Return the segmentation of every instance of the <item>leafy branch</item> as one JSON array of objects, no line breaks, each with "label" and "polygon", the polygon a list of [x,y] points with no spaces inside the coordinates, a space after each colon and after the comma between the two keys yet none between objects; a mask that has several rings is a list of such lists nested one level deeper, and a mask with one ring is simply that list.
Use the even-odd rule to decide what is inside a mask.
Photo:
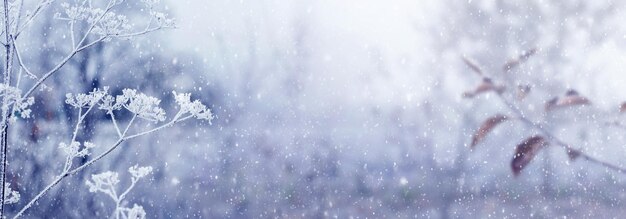
[{"label": "leafy branch", "polygon": [[[516,104],[505,96],[506,86],[497,84],[491,78],[487,77],[481,67],[472,60],[462,58],[467,66],[474,72],[483,78],[482,83],[477,86],[474,90],[464,93],[463,96],[467,98],[471,98],[480,94],[492,92],[497,96],[514,116],[509,116],[501,114],[497,114],[485,120],[473,136],[470,146],[473,150],[486,136],[490,132],[500,124],[506,121],[511,120],[519,121],[527,127],[537,131],[541,134],[529,137],[517,145],[511,163],[511,169],[515,177],[518,176],[521,172],[532,160],[540,151],[550,145],[555,145],[565,150],[570,160],[582,159],[626,175],[626,168],[621,167],[598,159],[592,156],[564,141],[558,137],[540,123],[535,122],[526,116],[526,115]],[[574,90],[570,90],[560,97],[555,97],[547,101],[544,108],[545,112],[548,112],[564,108],[578,107],[592,104],[590,100],[580,95]],[[509,61],[504,65],[503,70],[505,73],[520,65],[537,52],[534,48],[532,50],[525,52],[517,58]],[[520,86],[516,90],[516,95],[518,99],[523,99],[530,91],[530,86]],[[620,106],[621,113],[626,112],[626,102]]]}]

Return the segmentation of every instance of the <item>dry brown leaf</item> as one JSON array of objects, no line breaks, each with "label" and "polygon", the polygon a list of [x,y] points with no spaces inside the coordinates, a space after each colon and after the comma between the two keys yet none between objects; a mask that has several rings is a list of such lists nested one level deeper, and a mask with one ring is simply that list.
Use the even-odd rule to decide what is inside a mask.
[{"label": "dry brown leaf", "polygon": [[532,55],[536,54],[537,51],[534,47],[533,49],[523,52],[521,55],[514,59],[509,60],[503,67],[503,69],[506,73],[507,72],[516,67],[520,64],[528,60]]},{"label": "dry brown leaf", "polygon": [[517,145],[516,149],[515,154],[511,163],[512,173],[513,171],[514,176],[518,176],[525,167],[529,164],[539,151],[547,145],[547,143],[544,138],[544,137],[536,135],[526,139],[521,143]]},{"label": "dry brown leaf", "polygon": [[484,75],[480,67],[474,61],[467,59],[469,58],[463,57],[462,58],[463,60],[467,66],[480,76]]},{"label": "dry brown leaf", "polygon": [[472,149],[485,138],[488,133],[493,130],[496,126],[505,121],[508,120],[508,117],[504,115],[498,114],[496,115],[491,117],[485,120],[480,127],[475,133],[473,136],[472,141],[470,147]]},{"label": "dry brown leaf", "polygon": [[590,100],[584,97],[580,96],[567,96],[563,98],[558,101],[557,106],[562,107],[572,106],[581,105],[589,105],[591,104]]},{"label": "dry brown leaf", "polygon": [[591,101],[587,98],[579,95],[577,91],[573,90],[568,90],[565,95],[566,96],[560,97],[556,97],[547,102],[545,108],[546,111],[550,111],[555,109],[574,106],[578,106],[591,105]]},{"label": "dry brown leaf", "polygon": [[623,102],[620,107],[620,113],[626,113],[626,102]]}]

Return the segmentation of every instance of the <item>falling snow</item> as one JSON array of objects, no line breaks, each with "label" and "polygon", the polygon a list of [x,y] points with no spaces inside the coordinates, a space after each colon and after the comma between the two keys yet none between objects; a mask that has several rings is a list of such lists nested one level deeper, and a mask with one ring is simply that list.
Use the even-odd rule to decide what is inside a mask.
[{"label": "falling snow", "polygon": [[2,168],[2,217],[52,218],[622,218],[626,201],[626,92],[619,92],[626,82],[626,12],[626,1],[504,1],[484,0],[450,1],[259,0],[251,1],[209,0],[68,0],[36,1],[8,0],[0,3],[1,83],[0,161]]}]

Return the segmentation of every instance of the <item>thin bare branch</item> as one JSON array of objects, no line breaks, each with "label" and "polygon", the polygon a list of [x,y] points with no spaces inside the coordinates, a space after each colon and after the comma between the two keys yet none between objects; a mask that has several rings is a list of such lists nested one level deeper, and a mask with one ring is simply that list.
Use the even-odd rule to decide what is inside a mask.
[{"label": "thin bare branch", "polygon": [[56,0],[42,0],[36,7],[31,14],[27,16],[25,22],[19,27],[15,33],[15,38],[19,37],[26,27],[33,21],[35,17],[37,17],[44,8]]},{"label": "thin bare branch", "polygon": [[20,66],[24,71],[25,72],[31,77],[35,79],[39,78],[38,77],[28,69],[22,58],[21,53],[20,53],[16,43],[13,43],[15,53],[18,60],[18,62]]}]

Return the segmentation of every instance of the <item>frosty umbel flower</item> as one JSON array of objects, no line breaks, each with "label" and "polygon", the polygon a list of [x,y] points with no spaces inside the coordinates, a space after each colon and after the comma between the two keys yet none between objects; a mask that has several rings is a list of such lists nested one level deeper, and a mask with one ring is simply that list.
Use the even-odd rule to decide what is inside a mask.
[{"label": "frosty umbel flower", "polygon": [[146,213],[142,206],[134,204],[132,208],[124,207],[125,203],[123,201],[126,196],[134,187],[140,178],[144,177],[151,173],[152,169],[150,166],[142,167],[135,165],[128,169],[132,176],[131,183],[125,191],[121,193],[116,192],[115,186],[119,183],[118,173],[109,171],[99,174],[92,175],[92,181],[87,181],[86,183],[89,188],[90,192],[101,192],[106,194],[112,198],[116,205],[116,208],[114,214],[114,218],[118,218],[139,219],[146,218]]},{"label": "frosty umbel flower", "polygon": [[110,12],[104,16],[97,26],[94,27],[94,33],[104,36],[113,35],[119,35],[124,33],[131,29],[131,25],[130,25],[126,16],[122,15],[118,15],[114,13]]},{"label": "frosty umbel flower", "polygon": [[137,165],[130,167],[129,170],[128,170],[134,178],[138,179],[146,176],[152,172],[152,167],[150,166],[142,167],[138,167],[138,165]]},{"label": "frosty umbel flower", "polygon": [[120,103],[118,103],[114,97],[110,95],[106,95],[106,96],[102,98],[102,101],[100,105],[99,109],[106,110],[106,111],[110,112],[121,109],[121,107],[122,107]]},{"label": "frosty umbel flower", "polygon": [[86,184],[89,188],[90,193],[91,192],[102,192],[112,196],[115,197],[113,190],[115,186],[119,183],[118,173],[109,171],[108,171],[101,173],[92,175],[92,181],[87,180]]},{"label": "frosty umbel flower", "polygon": [[103,88],[105,89],[95,89],[87,94],[77,94],[67,93],[66,96],[66,104],[68,104],[77,108],[87,108],[96,105],[102,98],[106,96],[108,88],[108,87]]},{"label": "frosty umbel flower", "polygon": [[30,118],[30,115],[32,111],[28,108],[33,104],[34,104],[34,99],[33,97],[23,98],[20,97],[20,98],[15,99],[14,112],[17,112],[23,118]]},{"label": "frosty umbel flower", "polygon": [[83,145],[84,146],[81,150],[80,143],[75,141],[69,144],[63,143],[59,143],[59,148],[63,150],[63,151],[67,156],[71,158],[80,157],[84,157],[89,155],[89,149],[95,148],[95,144],[88,142],[84,142]]},{"label": "frosty umbel flower", "polygon": [[118,96],[116,101],[126,108],[128,110],[132,112],[141,118],[153,121],[165,121],[165,111],[157,105],[161,104],[160,103],[160,99],[154,97],[148,96],[142,93],[137,93],[136,90],[130,89],[124,89],[123,94]]},{"label": "frosty umbel flower", "polygon": [[191,101],[191,93],[183,93],[179,94],[174,91],[173,93],[175,97],[176,103],[179,105],[181,114],[189,113],[194,117],[198,119],[206,120],[210,122],[213,118],[213,116],[210,109],[208,108],[198,100]]},{"label": "frosty umbel flower", "polygon": [[[7,101],[8,105],[14,104],[13,113],[17,113],[23,118],[30,118],[31,111],[29,108],[34,102],[34,97],[23,98],[21,90],[17,88],[12,86],[8,86],[4,84],[0,84],[0,97],[4,97]],[[16,118],[12,117],[12,121]]]}]

